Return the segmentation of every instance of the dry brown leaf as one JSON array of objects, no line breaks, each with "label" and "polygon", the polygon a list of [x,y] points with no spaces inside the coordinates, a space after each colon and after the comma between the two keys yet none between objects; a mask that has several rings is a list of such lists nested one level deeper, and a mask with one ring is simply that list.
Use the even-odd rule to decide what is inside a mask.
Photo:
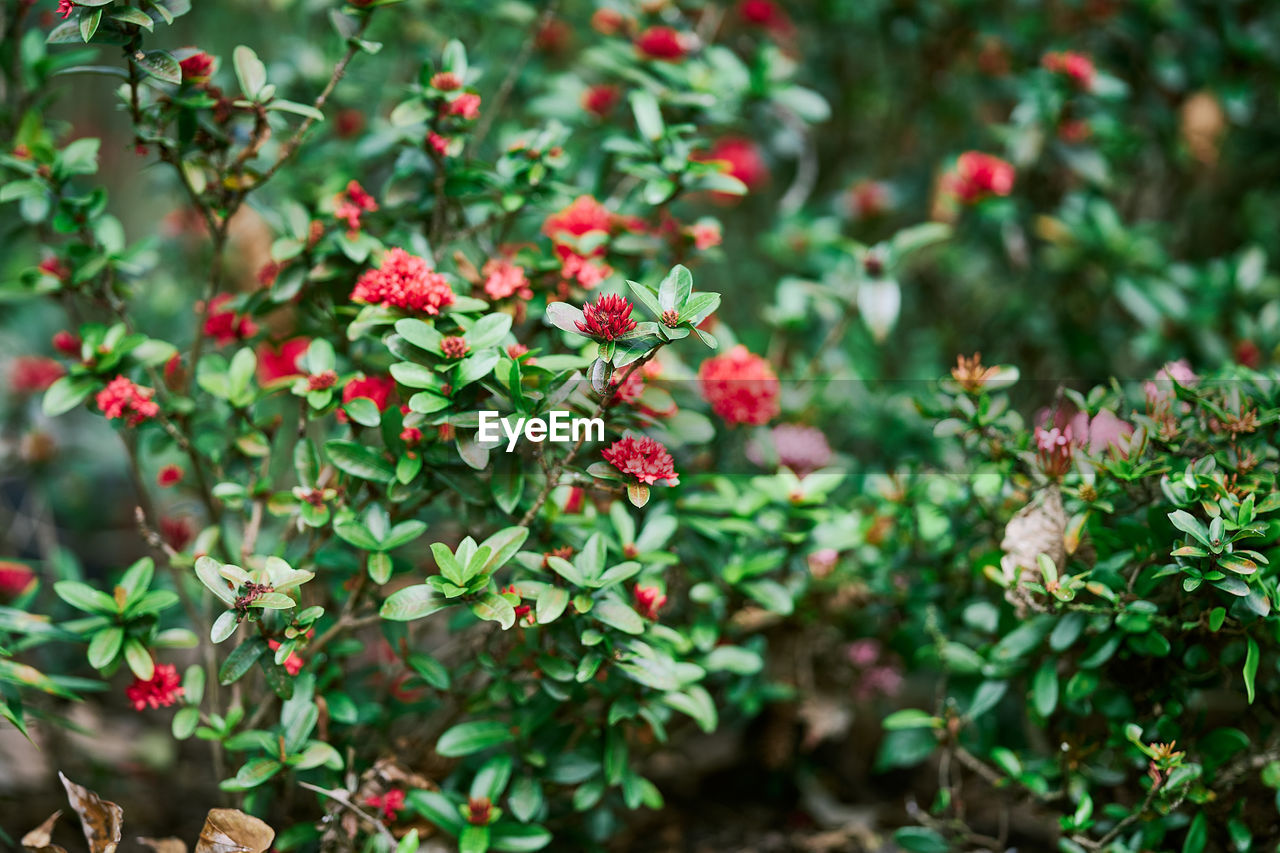
[{"label": "dry brown leaf", "polygon": [[208,814],[195,848],[195,853],[264,853],[270,846],[275,836],[274,830],[267,824],[259,819],[234,809],[211,809]]},{"label": "dry brown leaf", "polygon": [[171,837],[157,839],[153,838],[139,837],[137,840],[139,844],[148,847],[156,853],[187,853],[187,846],[185,842],[180,839]]},{"label": "dry brown leaf", "polygon": [[1066,554],[1065,538],[1067,521],[1060,490],[1057,485],[1049,485],[1036,494],[1008,523],[1001,545],[1004,555],[1001,560],[1001,571],[1006,583],[1006,597],[1023,614],[1033,604],[1030,592],[1022,587],[1023,576],[1039,579],[1038,556],[1044,554],[1060,568],[1064,565]]},{"label": "dry brown leaf", "polygon": [[1185,100],[1180,108],[1180,128],[1183,139],[1194,158],[1205,166],[1213,166],[1217,161],[1220,153],[1222,137],[1227,128],[1227,116],[1221,102],[1212,92],[1198,91]]},{"label": "dry brown leaf", "polygon": [[51,844],[53,828],[63,812],[60,810],[54,813],[39,826],[25,834],[21,840],[22,847],[30,853],[67,853],[62,846]]},{"label": "dry brown leaf", "polygon": [[119,805],[102,799],[94,792],[69,780],[65,775],[59,772],[59,776],[67,793],[70,804],[80,818],[85,836],[91,853],[114,853],[121,840],[122,834],[123,810]]}]

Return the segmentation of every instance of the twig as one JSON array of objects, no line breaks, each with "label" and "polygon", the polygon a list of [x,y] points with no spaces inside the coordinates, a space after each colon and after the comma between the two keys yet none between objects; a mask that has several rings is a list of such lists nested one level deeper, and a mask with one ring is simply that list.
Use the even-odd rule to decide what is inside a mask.
[{"label": "twig", "polygon": [[382,836],[394,847],[398,842],[385,824],[350,801],[350,795],[344,791],[332,791],[304,781],[298,781],[299,786],[317,793],[341,805],[375,827]]}]

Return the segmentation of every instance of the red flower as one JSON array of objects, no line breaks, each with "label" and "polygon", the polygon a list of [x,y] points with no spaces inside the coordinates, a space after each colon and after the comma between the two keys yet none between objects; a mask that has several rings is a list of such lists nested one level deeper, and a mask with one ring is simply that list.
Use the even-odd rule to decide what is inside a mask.
[{"label": "red flower", "polygon": [[623,14],[615,9],[605,8],[598,8],[592,15],[590,22],[593,29],[602,34],[608,36],[615,35],[626,26],[627,20]]},{"label": "red flower", "polygon": [[[549,216],[543,224],[543,232],[556,243],[563,243],[568,238],[572,240],[596,231],[608,233],[613,228],[614,216],[603,205],[590,195],[584,195],[577,198],[565,208]],[[604,249],[601,245],[593,254],[603,254]]]},{"label": "red flower", "polygon": [[299,376],[302,372],[297,361],[310,345],[310,339],[303,337],[297,337],[281,342],[277,345],[264,341],[256,348],[258,363],[257,371],[258,381],[262,386],[280,379]]},{"label": "red flower", "polygon": [[159,414],[159,405],[152,400],[154,389],[137,385],[122,375],[118,375],[102,390],[96,396],[96,403],[107,419],[124,419],[129,426],[136,426],[145,420],[155,417]]},{"label": "red flower", "polygon": [[[395,390],[395,381],[389,377],[373,376],[349,381],[343,389],[342,399],[344,404],[356,398],[365,397],[374,402],[380,412],[385,411],[388,407],[390,397]],[[338,419],[343,422],[347,421],[346,412],[338,410]]]},{"label": "red flower", "polygon": [[1262,351],[1253,340],[1245,339],[1236,344],[1234,351],[1234,357],[1236,362],[1241,365],[1255,370],[1259,368],[1262,362]]},{"label": "red flower", "polygon": [[63,19],[68,18],[72,13],[76,7],[72,0],[59,0],[57,12]]},{"label": "red flower", "polygon": [[890,203],[890,197],[888,189],[882,182],[871,180],[863,180],[854,185],[850,190],[849,197],[850,208],[853,215],[861,220],[881,215],[888,210]]},{"label": "red flower", "polygon": [[70,276],[70,270],[68,266],[55,256],[44,258],[37,267],[40,272],[53,277],[61,281],[66,281]]},{"label": "red flower", "polygon": [[454,360],[463,358],[469,351],[469,346],[467,342],[463,337],[457,336],[445,336],[441,342],[441,351],[445,357]]},{"label": "red flower", "polygon": [[971,204],[990,196],[1008,196],[1012,190],[1015,178],[1015,169],[1011,164],[998,157],[975,151],[968,151],[957,159],[955,170],[944,179],[944,186],[963,203]]},{"label": "red flower", "polygon": [[468,802],[468,809],[467,820],[469,824],[476,826],[486,826],[492,818],[492,811],[493,807],[490,799],[486,797],[480,798],[470,798]]},{"label": "red flower", "polygon": [[338,377],[336,371],[332,370],[327,370],[321,373],[308,376],[308,391],[322,391],[332,388],[336,383]]},{"label": "red flower", "polygon": [[435,315],[454,302],[454,294],[447,280],[440,274],[433,271],[428,261],[411,254],[400,248],[392,248],[385,253],[380,268],[368,270],[362,274],[351,295],[352,302],[398,307],[405,310]]},{"label": "red flower", "polygon": [[381,810],[384,821],[394,821],[405,806],[405,792],[400,789],[390,789],[383,795],[368,796],[365,800],[365,805]]},{"label": "red flower", "polygon": [[153,709],[172,706],[185,693],[175,666],[167,664],[155,664],[152,680],[146,681],[136,678],[130,686],[126,688],[126,695],[136,711],[142,711],[149,707]]},{"label": "red flower", "polygon": [[[284,662],[283,666],[287,673],[292,676],[298,675],[304,666],[304,661],[301,656],[295,652],[291,652]],[[267,640],[270,651],[275,651],[279,649],[281,645],[279,641],[272,639]]]},{"label": "red flower", "polygon": [[36,576],[28,566],[20,563],[8,561],[0,561],[0,595],[8,599],[15,598],[29,590],[35,584]]},{"label": "red flower", "polygon": [[621,90],[617,85],[601,84],[589,87],[582,96],[581,105],[584,110],[601,117],[608,115],[617,105],[621,97]]},{"label": "red flower", "polygon": [[485,278],[484,291],[491,299],[495,300],[517,295],[522,299],[529,299],[533,296],[524,268],[504,258],[495,258],[487,261],[481,271]]},{"label": "red flower", "polygon": [[159,522],[159,530],[165,542],[176,551],[183,551],[195,535],[194,523],[186,515],[177,517],[162,517]]},{"label": "red flower", "polygon": [[637,482],[647,485],[653,485],[661,481],[673,486],[678,484],[678,476],[674,469],[673,459],[668,451],[662,444],[647,436],[638,437],[626,436],[616,441],[602,452],[603,458],[624,474],[634,478]]},{"label": "red flower", "polygon": [[592,290],[613,273],[613,268],[599,259],[585,257],[575,252],[569,246],[556,246],[556,252],[562,261],[561,275],[565,280],[575,281],[586,290]]},{"label": "red flower", "polygon": [[400,440],[407,445],[412,445],[420,443],[423,437],[421,430],[415,427],[405,427],[399,435]]},{"label": "red flower", "polygon": [[644,57],[665,61],[678,61],[683,59],[686,53],[681,34],[672,28],[664,26],[654,26],[647,29],[637,37],[634,44],[639,53]]},{"label": "red flower", "polygon": [[55,349],[65,355],[78,359],[81,357],[81,341],[77,336],[66,330],[59,330],[52,338],[52,344]]},{"label": "red flower", "polygon": [[65,374],[64,368],[55,360],[41,356],[20,356],[13,360],[10,372],[10,390],[16,393],[31,393],[42,392]]},{"label": "red flower", "polygon": [[635,321],[630,319],[633,306],[625,297],[615,294],[602,296],[594,303],[588,303],[583,307],[584,321],[574,322],[579,331],[599,341],[612,341],[633,330],[637,325]]},{"label": "red flower", "polygon": [[1096,72],[1095,66],[1090,58],[1080,53],[1068,51],[1046,53],[1042,58],[1041,63],[1044,68],[1054,73],[1062,74],[1067,77],[1082,90],[1087,91],[1091,89]]},{"label": "red flower", "polygon": [[1059,139],[1070,144],[1077,144],[1085,141],[1092,135],[1092,129],[1088,121],[1083,119],[1068,119],[1060,122],[1057,130]]},{"label": "red flower", "polygon": [[695,159],[702,162],[712,162],[720,165],[722,171],[741,181],[750,189],[755,189],[767,182],[769,178],[769,170],[758,145],[750,139],[739,137],[726,137],[717,141],[710,151],[697,155]]},{"label": "red flower", "polygon": [[170,464],[161,468],[157,475],[157,485],[163,488],[167,488],[177,484],[183,479],[184,471],[181,466],[174,464]]},{"label": "red flower", "polygon": [[214,69],[214,58],[204,51],[198,51],[180,62],[181,73],[183,82],[197,84],[205,82],[210,78]]},{"label": "red flower", "polygon": [[481,97],[473,93],[466,93],[460,95],[449,103],[447,109],[447,115],[460,117],[465,120],[475,120],[478,116]]},{"label": "red flower", "polygon": [[230,294],[222,294],[213,298],[208,305],[204,327],[204,333],[213,339],[220,346],[251,337],[257,333],[258,327],[249,317],[236,314],[234,310],[222,308],[233,298]]},{"label": "red flower", "polygon": [[[519,343],[515,343],[510,345],[506,348],[506,352],[509,358],[513,360],[518,360],[529,353],[529,346]],[[525,359],[525,363],[532,364],[534,360],[530,359]]]},{"label": "red flower", "polygon": [[364,113],[355,108],[347,108],[339,111],[335,118],[335,132],[339,138],[348,139],[355,137],[364,129],[366,122]]},{"label": "red flower", "polygon": [[722,231],[719,223],[712,221],[696,223],[688,228],[687,234],[692,238],[695,248],[701,251],[720,245],[722,241]]},{"label": "red flower", "polygon": [[452,72],[438,72],[431,77],[430,86],[440,91],[453,91],[459,89],[463,86],[463,81],[458,75]]},{"label": "red flower", "polygon": [[428,133],[427,142],[436,153],[441,156],[446,156],[449,144],[449,140],[445,137],[433,131]]},{"label": "red flower", "polygon": [[647,587],[637,583],[632,591],[636,608],[644,618],[656,620],[660,609],[666,604],[668,598],[656,587]]},{"label": "red flower", "polygon": [[749,352],[744,345],[738,345],[722,355],[707,359],[701,364],[698,374],[703,396],[711,404],[713,412],[730,424],[762,425],[780,413],[778,378],[766,360]]},{"label": "red flower", "polygon": [[335,217],[346,222],[348,226],[348,235],[352,237],[357,234],[361,226],[360,218],[363,213],[377,211],[379,207],[375,199],[362,188],[357,181],[351,180],[343,192],[335,198]]}]

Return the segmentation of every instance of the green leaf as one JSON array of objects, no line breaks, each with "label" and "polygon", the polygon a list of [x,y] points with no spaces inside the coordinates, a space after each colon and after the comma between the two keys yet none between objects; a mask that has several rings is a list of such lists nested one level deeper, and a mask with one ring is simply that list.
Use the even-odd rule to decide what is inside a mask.
[{"label": "green leaf", "polygon": [[1178,510],[1168,514],[1168,518],[1176,528],[1191,536],[1206,547],[1210,547],[1210,539],[1207,529],[1204,524],[1184,510]]},{"label": "green leaf", "polygon": [[82,13],[79,18],[79,26],[82,39],[87,44],[96,32],[100,24],[102,18],[103,10],[99,8],[92,12]]},{"label": "green leaf", "polygon": [[489,760],[477,771],[469,790],[469,797],[473,799],[486,798],[493,802],[497,802],[505,790],[511,775],[513,764],[513,758],[509,755],[497,755]]},{"label": "green leaf", "polygon": [[232,684],[244,675],[267,649],[266,642],[259,637],[254,637],[236,647],[225,660],[219,672],[219,683],[225,686]]},{"label": "green leaf", "polygon": [[425,584],[420,584],[403,588],[392,594],[383,604],[380,612],[381,618],[393,621],[411,621],[430,615],[453,604],[433,587]]},{"label": "green leaf", "polygon": [[236,75],[242,90],[247,98],[254,100],[266,84],[266,68],[253,50],[247,46],[241,45],[235,48],[233,52],[233,61]]},{"label": "green leaf", "polygon": [[89,396],[97,383],[90,377],[77,377],[63,376],[57,380],[46,390],[42,400],[42,410],[46,416],[55,417],[73,409]]},{"label": "green leaf", "polygon": [[663,702],[674,709],[682,712],[692,717],[703,731],[709,733],[715,730],[718,720],[715,704],[710,695],[705,689],[698,685],[694,685],[681,692],[670,692],[663,695]]},{"label": "green leaf", "polygon": [[420,652],[410,653],[407,661],[408,665],[428,684],[438,690],[448,690],[451,682],[448,669],[434,657]]},{"label": "green leaf", "polygon": [[501,313],[493,313],[483,317],[469,330],[465,333],[464,337],[472,350],[477,350],[497,346],[509,332],[512,325],[512,316]]},{"label": "green leaf", "polygon": [[390,482],[395,476],[394,466],[379,453],[355,442],[340,440],[330,440],[325,443],[324,449],[335,466],[344,472],[358,478],[376,482]]},{"label": "green leaf", "polygon": [[367,397],[357,397],[347,402],[343,408],[353,421],[365,427],[376,427],[380,424],[382,414],[377,405],[373,400]]},{"label": "green leaf", "polygon": [[512,784],[507,801],[513,815],[520,821],[526,823],[533,819],[542,807],[544,800],[542,785],[538,780],[528,776],[522,776]]},{"label": "green leaf", "polygon": [[390,556],[384,552],[369,553],[367,560],[367,570],[371,580],[378,584],[385,584],[391,577],[393,566]]},{"label": "green leaf", "polygon": [[947,853],[952,850],[951,845],[940,835],[932,829],[925,827],[908,826],[896,830],[893,837],[896,845],[911,853]]},{"label": "green leaf", "polygon": [[486,853],[489,847],[490,833],[489,827],[472,825],[468,824],[462,830],[458,837],[458,847],[459,853]]},{"label": "green leaf", "polygon": [[1046,717],[1050,716],[1056,708],[1058,700],[1059,686],[1056,670],[1056,659],[1050,658],[1043,663],[1034,676],[1032,684],[1032,696],[1034,708],[1041,716]]},{"label": "green leaf", "polygon": [[436,744],[436,751],[441,755],[447,757],[460,757],[476,753],[510,741],[514,739],[510,726],[498,721],[470,721],[453,726],[442,734]]},{"label": "green leaf", "polygon": [[1248,703],[1252,704],[1255,697],[1255,681],[1259,663],[1260,651],[1257,641],[1250,636],[1247,641],[1248,645],[1243,671],[1243,675],[1246,687]]},{"label": "green leaf", "polygon": [[548,586],[538,596],[535,609],[536,617],[538,624],[547,624],[554,621],[562,615],[568,603],[570,597],[568,591],[560,587]]},{"label": "green leaf", "polygon": [[514,609],[510,602],[503,596],[492,592],[487,592],[480,599],[470,603],[470,608],[475,615],[483,620],[499,622],[504,631],[514,626],[516,618]]},{"label": "green leaf", "polygon": [[1206,847],[1208,832],[1208,822],[1204,812],[1198,812],[1191,822],[1186,834],[1182,848],[1182,853],[1203,853]]},{"label": "green leaf", "polygon": [[663,312],[670,311],[681,312],[691,293],[693,285],[692,276],[688,269],[682,265],[676,265],[664,278],[660,284],[658,293],[659,305]]},{"label": "green leaf", "polygon": [[591,612],[598,620],[611,627],[629,634],[641,634],[644,630],[644,620],[636,611],[629,606],[615,599],[607,598],[598,602]]},{"label": "green leaf", "polygon": [[82,582],[69,580],[55,582],[54,587],[55,593],[67,603],[80,610],[91,613],[114,614],[120,611],[116,601],[103,592],[95,589]]},{"label": "green leaf", "polygon": [[273,759],[263,758],[254,758],[247,762],[236,774],[235,781],[241,788],[253,788],[268,780],[281,770],[283,766],[280,762]]},{"label": "green leaf", "polygon": [[908,708],[893,713],[884,719],[882,725],[884,729],[890,731],[919,728],[941,728],[943,721],[939,718],[920,709]]},{"label": "green leaf", "polygon": [[88,662],[96,669],[103,669],[113,662],[118,654],[123,644],[124,636],[123,628],[114,625],[96,632],[88,647]]},{"label": "green leaf", "polygon": [[635,89],[630,94],[629,99],[638,129],[643,137],[650,141],[655,141],[661,138],[665,131],[665,126],[658,103],[653,94],[643,89]]},{"label": "green leaf", "polygon": [[507,822],[501,822],[490,827],[490,848],[496,851],[505,851],[505,853],[524,853],[541,850],[549,844],[554,836],[542,826],[518,824]]},{"label": "green leaf", "polygon": [[144,681],[149,681],[155,676],[155,666],[153,657],[147,648],[139,640],[129,637],[124,643],[123,649],[125,661],[132,672],[136,677]]},{"label": "green leaf", "polygon": [[150,76],[165,82],[177,85],[181,83],[181,68],[179,62],[170,54],[161,50],[154,50],[146,53],[141,57],[135,57],[134,60],[140,69]]}]

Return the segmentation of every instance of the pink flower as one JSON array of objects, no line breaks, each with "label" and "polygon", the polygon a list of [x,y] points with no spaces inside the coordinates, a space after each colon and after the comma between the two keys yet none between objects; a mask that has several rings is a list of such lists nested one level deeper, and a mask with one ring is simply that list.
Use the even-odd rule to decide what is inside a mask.
[{"label": "pink flower", "polygon": [[583,306],[584,321],[576,321],[575,324],[579,331],[598,341],[606,342],[614,340],[628,333],[636,328],[637,323],[630,318],[633,306],[625,297],[614,294],[599,297],[595,303],[588,303]]},{"label": "pink flower", "polygon": [[467,120],[474,120],[478,117],[481,98],[478,94],[470,93],[463,93],[450,102],[447,107],[447,114]]},{"label": "pink flower", "polygon": [[711,405],[713,412],[730,424],[762,425],[780,414],[779,387],[777,376],[766,360],[749,352],[744,345],[738,345],[722,355],[707,359],[700,366],[698,374],[702,395]]},{"label": "pink flower", "polygon": [[603,458],[624,474],[634,478],[637,482],[646,485],[653,485],[661,481],[671,486],[678,485],[678,476],[675,471],[673,459],[667,449],[660,443],[646,436],[640,437],[627,436],[616,441],[602,452]]},{"label": "pink flower", "polygon": [[634,43],[637,50],[641,55],[647,58],[673,62],[681,60],[685,57],[686,51],[681,34],[673,28],[662,26],[654,26],[647,29],[638,36]]},{"label": "pink flower", "polygon": [[176,485],[183,479],[184,471],[181,466],[174,464],[170,464],[161,468],[157,475],[156,481],[158,486],[162,488],[167,488]]},{"label": "pink flower", "polygon": [[346,222],[348,226],[348,235],[352,237],[359,232],[361,225],[360,218],[363,213],[377,211],[379,207],[375,199],[363,189],[357,181],[351,180],[344,191],[335,198],[335,217]]},{"label": "pink flower", "polygon": [[280,379],[299,376],[302,372],[298,364],[298,360],[310,345],[310,338],[296,337],[282,342],[277,345],[264,341],[256,348],[258,363],[257,371],[258,381],[262,386]]},{"label": "pink flower", "polygon": [[524,268],[504,258],[494,258],[487,261],[481,271],[485,278],[484,291],[491,299],[496,300],[516,295],[523,299],[530,299],[533,294]]},{"label": "pink flower", "polygon": [[[780,466],[788,468],[801,477],[827,465],[832,457],[832,452],[824,433],[816,427],[797,424],[779,424],[771,430],[770,435],[773,445],[773,454]],[[763,465],[767,455],[753,443],[747,446],[747,456],[754,463]]]},{"label": "pink flower", "polygon": [[656,621],[659,612],[668,600],[658,587],[644,586],[638,583],[634,586],[633,595],[636,609],[644,618]]},{"label": "pink flower", "polygon": [[810,553],[807,558],[807,566],[811,574],[816,578],[823,578],[831,574],[840,558],[837,550],[832,548],[823,548]]},{"label": "pink flower", "polygon": [[1091,59],[1085,55],[1070,51],[1046,53],[1042,58],[1041,63],[1044,68],[1054,73],[1062,74],[1067,77],[1082,90],[1087,91],[1091,89],[1096,72],[1095,67]]},{"label": "pink flower", "polygon": [[384,255],[380,268],[368,270],[361,275],[350,297],[353,302],[389,306],[434,316],[454,302],[455,297],[447,279],[433,271],[428,261],[411,254],[400,248],[390,248]]},{"label": "pink flower", "polygon": [[977,151],[969,151],[960,155],[952,172],[944,178],[944,187],[963,203],[971,204],[991,196],[1006,196],[1011,193],[1015,178],[1015,170],[1013,166],[1000,158]]},{"label": "pink flower", "polygon": [[20,563],[8,561],[0,561],[0,598],[13,599],[29,590],[36,581],[36,574],[27,566]]},{"label": "pink flower", "polygon": [[612,267],[597,258],[591,258],[585,257],[573,251],[567,246],[555,246],[556,252],[561,259],[561,276],[567,281],[574,281],[586,290],[593,290],[603,281],[613,274]]},{"label": "pink flower", "polygon": [[1056,479],[1064,475],[1070,468],[1073,456],[1072,430],[1069,426],[1064,428],[1052,427],[1048,429],[1037,426],[1034,433],[1038,459],[1045,474]]},{"label": "pink flower", "polygon": [[863,638],[847,645],[846,655],[850,663],[859,668],[869,668],[879,660],[881,652],[880,642],[871,638]]},{"label": "pink flower", "polygon": [[220,294],[212,299],[209,304],[204,325],[204,333],[213,339],[220,346],[251,337],[257,333],[258,327],[250,317],[235,314],[235,310],[223,308],[233,297],[229,294]]},{"label": "pink flower", "polygon": [[600,117],[604,117],[614,110],[621,98],[621,90],[617,85],[602,84],[592,86],[582,95],[581,106],[586,111]]},{"label": "pink flower", "polygon": [[136,678],[130,686],[126,688],[126,695],[136,711],[142,711],[149,707],[153,709],[172,706],[183,696],[184,690],[175,666],[167,664],[155,664],[153,678],[147,681]]},{"label": "pink flower", "polygon": [[1199,379],[1185,359],[1179,359],[1165,364],[1156,374],[1154,380],[1148,381],[1143,385],[1148,404],[1155,412],[1168,407],[1175,397],[1174,386],[1193,387],[1197,384]]},{"label": "pink flower", "polygon": [[148,419],[156,417],[159,413],[159,405],[152,400],[154,389],[137,385],[122,375],[118,375],[102,390],[95,396],[96,403],[107,419],[124,419],[130,427],[136,426]]},{"label": "pink flower", "polygon": [[469,351],[469,346],[465,338],[458,336],[446,336],[441,341],[441,350],[445,358],[455,360],[463,358]]},{"label": "pink flower", "polygon": [[696,250],[703,251],[722,244],[722,231],[719,223],[712,222],[699,222],[689,227],[688,234],[693,239]]},{"label": "pink flower", "polygon": [[1128,439],[1134,432],[1133,426],[1119,418],[1112,411],[1102,410],[1090,420],[1086,412],[1079,412],[1071,419],[1068,429],[1075,443],[1079,446],[1086,448],[1091,455],[1097,455],[1113,448],[1123,459],[1128,457]]},{"label": "pink flower", "polygon": [[64,368],[55,360],[41,356],[21,356],[13,360],[10,371],[10,391],[21,394],[42,392],[65,374]]}]

